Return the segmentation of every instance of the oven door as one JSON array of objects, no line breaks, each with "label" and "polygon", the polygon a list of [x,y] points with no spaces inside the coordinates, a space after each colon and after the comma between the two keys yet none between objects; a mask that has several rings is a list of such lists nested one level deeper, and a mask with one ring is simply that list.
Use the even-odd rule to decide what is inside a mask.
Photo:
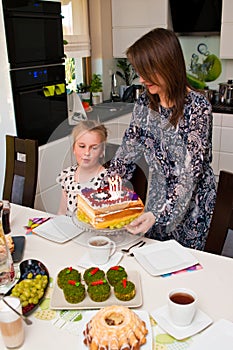
[{"label": "oven door", "polygon": [[51,82],[49,86],[42,86],[38,88],[31,88],[27,90],[14,92],[14,97],[15,113],[17,133],[18,137],[22,138],[37,139],[39,146],[45,144],[53,139],[59,138],[56,132],[60,133],[60,128],[62,123],[68,124],[67,103],[67,99],[66,92],[62,92],[58,94],[50,92],[53,86],[57,86],[62,87],[62,84],[53,85]]},{"label": "oven door", "polygon": [[14,1],[16,3],[15,8],[10,6],[8,1],[5,0],[4,12],[5,28],[9,61],[11,69],[64,62],[64,52],[62,27],[61,4],[56,2],[39,1],[35,3],[27,1],[22,1],[18,4]]}]

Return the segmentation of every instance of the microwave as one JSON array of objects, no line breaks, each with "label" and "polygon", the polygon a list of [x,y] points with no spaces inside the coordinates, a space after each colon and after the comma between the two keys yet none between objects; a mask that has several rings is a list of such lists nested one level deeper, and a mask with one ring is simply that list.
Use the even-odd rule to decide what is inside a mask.
[{"label": "microwave", "polygon": [[53,1],[13,0],[3,0],[3,9],[8,56],[11,69],[26,67],[64,62],[64,52],[61,7],[61,3]]}]

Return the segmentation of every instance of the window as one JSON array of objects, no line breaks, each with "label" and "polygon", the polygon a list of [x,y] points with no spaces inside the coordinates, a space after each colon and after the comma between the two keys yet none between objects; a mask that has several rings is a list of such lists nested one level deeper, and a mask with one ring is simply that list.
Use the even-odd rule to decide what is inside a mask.
[{"label": "window", "polygon": [[64,49],[66,56],[67,77],[67,81],[70,80],[71,74],[71,69],[75,81],[73,81],[72,86],[82,83],[87,83],[88,78],[86,73],[86,66],[88,66],[88,62],[90,59],[90,39],[89,32],[88,11],[88,7],[87,0],[62,0],[61,3],[62,7],[63,23],[63,37],[67,44],[65,44]]}]

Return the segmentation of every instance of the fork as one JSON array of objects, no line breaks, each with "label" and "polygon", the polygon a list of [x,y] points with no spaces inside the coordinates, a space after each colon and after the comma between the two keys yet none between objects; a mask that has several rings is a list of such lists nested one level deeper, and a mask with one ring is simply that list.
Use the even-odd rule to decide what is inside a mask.
[{"label": "fork", "polygon": [[[145,245],[147,243],[144,241],[142,241],[142,243],[138,245],[137,249],[138,248],[139,248]],[[133,257],[134,257],[134,253],[133,252],[129,254],[127,255]]]},{"label": "fork", "polygon": [[131,246],[127,249],[121,249],[121,251],[125,253],[129,253],[132,248],[143,243],[142,239],[141,241],[138,242]]}]

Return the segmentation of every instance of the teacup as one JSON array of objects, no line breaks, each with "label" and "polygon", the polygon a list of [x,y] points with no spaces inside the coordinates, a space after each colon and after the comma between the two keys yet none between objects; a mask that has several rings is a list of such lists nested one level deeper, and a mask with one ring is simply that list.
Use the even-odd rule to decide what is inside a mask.
[{"label": "teacup", "polygon": [[173,290],[169,293],[168,300],[168,306],[171,319],[173,323],[177,326],[186,326],[190,325],[193,320],[194,317],[196,312],[197,300],[197,295],[191,290],[183,288],[178,288]]},{"label": "teacup", "polygon": [[116,250],[116,245],[114,241],[105,236],[95,236],[88,239],[88,250],[90,258],[93,263],[97,265],[102,265],[108,262],[109,258],[113,255]]}]

